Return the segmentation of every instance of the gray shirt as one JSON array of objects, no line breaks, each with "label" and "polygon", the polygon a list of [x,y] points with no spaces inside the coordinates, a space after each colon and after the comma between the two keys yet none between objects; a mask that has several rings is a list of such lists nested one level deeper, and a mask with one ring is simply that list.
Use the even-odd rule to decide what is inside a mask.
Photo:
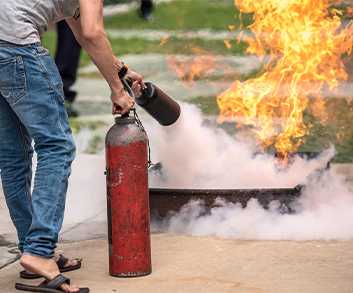
[{"label": "gray shirt", "polygon": [[10,42],[16,44],[23,45],[40,42],[40,37],[47,29],[49,24],[57,22],[65,18],[71,17],[79,15],[79,0],[0,0],[0,40]]}]

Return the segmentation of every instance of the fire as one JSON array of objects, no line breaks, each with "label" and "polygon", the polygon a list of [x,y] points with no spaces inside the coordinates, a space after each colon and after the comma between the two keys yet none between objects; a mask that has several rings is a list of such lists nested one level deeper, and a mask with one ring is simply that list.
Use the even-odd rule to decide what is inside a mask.
[{"label": "fire", "polygon": [[262,76],[244,81],[236,81],[224,92],[218,96],[217,100],[220,111],[220,121],[235,120],[240,124],[250,126],[256,137],[264,148],[274,146],[280,156],[285,158],[291,153],[297,150],[304,140],[310,129],[305,123],[303,116],[305,110],[312,110],[313,114],[321,120],[325,120],[325,106],[321,94],[324,88],[334,89],[348,77],[341,59],[342,55],[351,53],[353,41],[353,25],[343,26],[341,22],[341,12],[331,6],[333,1],[325,0],[234,0],[242,13],[253,13],[253,22],[249,27],[253,36],[242,40],[248,43],[247,52],[262,57],[268,57]]},{"label": "fire", "polygon": [[184,84],[188,86],[192,86],[195,80],[208,77],[209,75],[213,73],[218,66],[217,62],[213,54],[210,53],[201,48],[196,47],[192,48],[193,58],[188,63],[182,58],[174,56],[168,56],[167,61],[169,68],[176,73],[178,77]]},{"label": "fire", "polygon": [[167,43],[168,43],[171,37],[169,36],[171,35],[167,35],[167,36],[162,37],[160,41],[159,46],[163,46]]}]

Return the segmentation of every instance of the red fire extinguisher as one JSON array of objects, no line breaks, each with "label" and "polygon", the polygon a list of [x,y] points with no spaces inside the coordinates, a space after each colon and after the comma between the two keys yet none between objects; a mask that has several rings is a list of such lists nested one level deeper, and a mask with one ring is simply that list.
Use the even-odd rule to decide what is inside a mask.
[{"label": "red fire extinguisher", "polygon": [[106,171],[107,193],[108,222],[109,244],[109,267],[110,275],[118,277],[134,277],[147,275],[151,273],[150,217],[149,210],[148,165],[148,138],[136,115],[127,114],[115,119],[115,123],[110,129],[106,137]]}]

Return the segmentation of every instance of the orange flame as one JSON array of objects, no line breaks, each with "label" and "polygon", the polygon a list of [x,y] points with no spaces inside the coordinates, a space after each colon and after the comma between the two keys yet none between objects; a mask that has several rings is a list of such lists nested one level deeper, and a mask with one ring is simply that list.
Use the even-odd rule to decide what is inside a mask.
[{"label": "orange flame", "polygon": [[253,35],[242,40],[248,44],[247,52],[262,57],[269,56],[264,72],[261,76],[243,82],[235,81],[230,88],[218,96],[217,100],[220,110],[220,121],[235,120],[240,124],[250,126],[263,147],[274,146],[280,156],[285,158],[302,144],[310,128],[304,123],[303,114],[308,107],[310,97],[316,99],[315,115],[321,118],[326,117],[321,92],[326,87],[332,90],[337,87],[340,83],[348,78],[341,59],[342,55],[351,52],[353,40],[353,25],[342,27],[339,10],[331,8],[332,1],[326,0],[234,0],[242,13],[253,13],[253,22],[249,27]]},{"label": "orange flame", "polygon": [[184,82],[184,84],[188,86],[192,86],[195,80],[207,77],[215,71],[218,66],[215,57],[211,54],[203,49],[201,48],[196,47],[192,48],[193,58],[187,62],[182,58],[174,56],[169,56],[167,59],[168,66],[175,72],[180,80]]},{"label": "orange flame", "polygon": [[168,41],[169,43],[169,41],[171,37],[168,35],[169,36],[165,36],[160,39],[159,47],[160,46],[164,46]]}]

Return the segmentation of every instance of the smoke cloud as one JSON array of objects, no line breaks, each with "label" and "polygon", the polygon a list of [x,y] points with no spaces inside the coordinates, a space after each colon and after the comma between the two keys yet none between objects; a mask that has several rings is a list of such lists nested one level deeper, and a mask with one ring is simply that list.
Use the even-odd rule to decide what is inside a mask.
[{"label": "smoke cloud", "polygon": [[[288,240],[335,239],[353,239],[353,193],[349,184],[332,169],[320,173],[334,154],[333,148],[327,150],[315,159],[307,160],[296,156],[291,165],[285,169],[279,169],[273,156],[263,154],[253,155],[259,151],[254,143],[235,139],[222,130],[204,125],[204,120],[199,110],[194,106],[182,104],[182,116],[176,125],[168,127],[162,127],[145,115],[141,117],[151,141],[152,155],[153,162],[162,162],[162,172],[153,172],[150,177],[150,186],[168,188],[264,188],[293,187],[300,183],[306,185],[300,198],[293,204],[296,214],[282,214],[278,208],[279,203],[273,201],[267,211],[255,199],[250,201],[246,208],[218,199],[214,208],[208,210],[201,201],[189,202],[178,214],[172,214],[165,220],[153,223],[153,230],[174,233],[185,233],[191,235],[213,235],[218,237],[242,239]],[[104,170],[105,166],[103,152],[95,155],[79,154],[73,168],[68,197],[68,207],[65,222],[69,230],[78,223],[82,223],[86,226],[93,227],[98,222],[105,226],[100,226],[106,233],[106,198]]]},{"label": "smoke cloud", "polygon": [[267,188],[294,187],[299,184],[305,184],[311,174],[320,169],[324,168],[334,154],[334,148],[326,150],[314,160],[309,160],[296,156],[288,168],[280,168],[277,160],[272,155],[260,153],[254,141],[241,141],[229,135],[220,128],[208,127],[204,125],[204,120],[200,112],[194,105],[182,104],[182,115],[176,124],[166,128],[153,123],[146,123],[152,147],[152,157],[154,161],[163,163],[163,175],[157,172],[151,174],[150,181],[151,186],[170,188],[259,188]]},{"label": "smoke cloud", "polygon": [[190,202],[177,214],[172,215],[162,222],[155,223],[157,229],[174,233],[184,233],[192,235],[212,235],[225,238],[245,239],[250,240],[254,239],[267,240],[306,240],[323,239],[327,240],[336,239],[353,239],[353,194],[346,186],[345,182],[332,171],[327,171],[323,176],[308,185],[295,205],[296,212],[292,214],[282,214],[278,208],[280,204],[273,202],[267,211],[253,198],[244,210],[239,204],[227,203],[219,198],[217,206],[208,211],[202,202],[198,201]]}]

